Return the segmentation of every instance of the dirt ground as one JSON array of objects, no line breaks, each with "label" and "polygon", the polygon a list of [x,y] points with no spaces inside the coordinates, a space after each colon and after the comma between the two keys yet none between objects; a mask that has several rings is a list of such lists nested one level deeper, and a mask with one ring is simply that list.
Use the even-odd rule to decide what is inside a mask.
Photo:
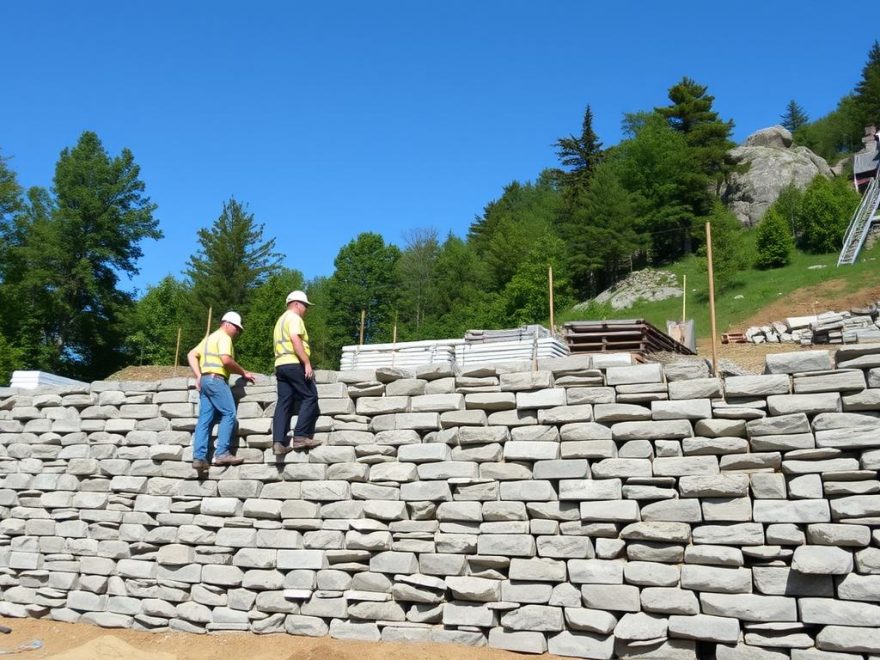
[{"label": "dirt ground", "polygon": [[880,284],[855,291],[848,290],[849,284],[843,279],[833,279],[814,286],[801,288],[770,304],[761,309],[740,324],[742,331],[751,326],[762,325],[775,321],[782,321],[787,317],[811,315],[832,310],[842,311],[865,306],[870,303],[880,300]]},{"label": "dirt ground", "polygon": [[[34,640],[42,640],[42,648],[13,654],[24,658],[48,658],[54,660],[206,660],[217,658],[259,660],[385,660],[389,658],[400,660],[522,660],[522,654],[487,648],[475,648],[451,644],[415,643],[375,643],[292,636],[284,634],[258,635],[251,633],[225,633],[200,635],[178,632],[145,632],[117,629],[108,630],[87,624],[70,624],[45,620],[0,618],[0,623],[13,629],[11,634],[0,637],[0,656]],[[546,654],[541,659],[562,660],[559,656]]]}]

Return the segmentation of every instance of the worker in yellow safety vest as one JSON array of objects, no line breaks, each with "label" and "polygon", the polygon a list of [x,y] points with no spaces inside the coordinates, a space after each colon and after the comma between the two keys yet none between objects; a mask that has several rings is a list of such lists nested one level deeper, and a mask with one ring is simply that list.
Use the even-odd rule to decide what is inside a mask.
[{"label": "worker in yellow safety vest", "polygon": [[[273,451],[275,455],[282,456],[292,451],[312,448],[322,443],[314,438],[315,426],[319,414],[318,397],[314,374],[310,359],[309,337],[304,322],[304,317],[311,304],[305,292],[297,290],[290,293],[286,299],[287,309],[277,320],[274,330],[273,340],[276,370],[277,400],[273,421]],[[301,402],[291,444],[289,437],[292,414],[297,401]]]},{"label": "worker in yellow safety vest", "polygon": [[205,338],[188,353],[188,361],[196,380],[196,388],[200,394],[198,419],[193,440],[193,468],[199,471],[207,470],[209,465],[207,461],[210,431],[219,415],[220,419],[214,458],[214,465],[226,466],[239,465],[244,461],[231,453],[232,436],[236,419],[236,406],[228,381],[230,373],[240,374],[246,381],[254,382],[254,376],[235,361],[233,341],[243,330],[241,316],[233,310],[223,315],[219,328]]}]

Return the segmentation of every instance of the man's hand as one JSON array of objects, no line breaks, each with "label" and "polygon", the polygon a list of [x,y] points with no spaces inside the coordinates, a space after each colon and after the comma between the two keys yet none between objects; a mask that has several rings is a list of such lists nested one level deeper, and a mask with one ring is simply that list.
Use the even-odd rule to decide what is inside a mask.
[{"label": "man's hand", "polygon": [[245,371],[242,375],[243,379],[248,382],[253,383],[251,384],[255,383],[255,375],[250,372]]},{"label": "man's hand", "polygon": [[314,378],[314,372],[312,367],[310,363],[306,363],[304,367],[304,374],[306,380],[310,380]]},{"label": "man's hand", "polygon": [[200,392],[201,388],[201,374],[200,374],[195,377],[195,387],[198,392]]}]

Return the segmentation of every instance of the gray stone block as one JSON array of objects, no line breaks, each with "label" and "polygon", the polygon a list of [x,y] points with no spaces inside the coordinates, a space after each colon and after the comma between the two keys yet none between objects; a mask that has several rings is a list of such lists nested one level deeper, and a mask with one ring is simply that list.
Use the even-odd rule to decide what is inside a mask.
[{"label": "gray stone block", "polygon": [[833,364],[830,352],[823,350],[814,351],[802,351],[786,353],[769,354],[766,356],[765,369],[766,373],[775,374],[792,374],[802,372],[833,370]]}]

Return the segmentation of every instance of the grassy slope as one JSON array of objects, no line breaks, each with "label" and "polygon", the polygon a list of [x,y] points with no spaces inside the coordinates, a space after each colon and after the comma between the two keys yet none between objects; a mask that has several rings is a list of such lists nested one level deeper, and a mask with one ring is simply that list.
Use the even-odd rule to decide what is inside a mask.
[{"label": "grassy slope", "polygon": [[[741,326],[742,322],[764,307],[798,289],[819,284],[834,279],[846,279],[849,289],[854,291],[877,283],[880,278],[880,241],[872,249],[863,251],[857,264],[850,266],[836,267],[838,254],[814,255],[795,252],[791,264],[783,268],[765,271],[753,269],[739,273],[727,289],[718,294],[716,280],[716,325],[719,333],[745,330]],[[692,256],[663,269],[677,274],[680,286],[683,274],[687,276],[687,317],[695,320],[697,338],[711,335],[708,293],[708,277],[696,257]],[[639,302],[624,310],[609,310],[606,318],[625,319],[643,318],[665,331],[666,321],[681,318],[683,300],[679,297],[657,302]],[[569,320],[594,320],[583,312],[568,310],[559,315],[559,324]],[[816,310],[820,312],[835,308],[830,301],[826,301],[828,307]],[[811,265],[825,265],[825,268],[809,270]]]}]

